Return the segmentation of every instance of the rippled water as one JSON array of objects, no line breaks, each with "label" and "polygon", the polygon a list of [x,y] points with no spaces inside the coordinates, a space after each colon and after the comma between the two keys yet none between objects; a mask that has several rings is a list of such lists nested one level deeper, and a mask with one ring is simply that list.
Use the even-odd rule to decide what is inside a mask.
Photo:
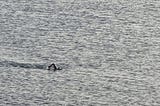
[{"label": "rippled water", "polygon": [[[0,82],[0,106],[160,106],[160,22],[160,1],[156,0],[105,0],[1,0],[0,3]],[[46,70],[45,67],[52,62],[63,69],[55,72]],[[36,65],[40,66],[42,67],[36,67]]]}]

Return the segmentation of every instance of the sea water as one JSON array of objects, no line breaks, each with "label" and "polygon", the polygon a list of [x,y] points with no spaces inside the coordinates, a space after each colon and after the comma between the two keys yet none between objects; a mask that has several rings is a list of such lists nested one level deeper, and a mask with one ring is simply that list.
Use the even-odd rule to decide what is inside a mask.
[{"label": "sea water", "polygon": [[[160,26],[159,22],[160,12],[160,1],[156,0],[127,0],[47,0],[1,0],[0,3],[0,81],[0,105],[3,106],[159,106],[160,104],[160,41]],[[54,63],[63,69],[55,72],[47,70],[42,67],[49,64]],[[41,68],[34,67],[36,64],[41,65]]]}]

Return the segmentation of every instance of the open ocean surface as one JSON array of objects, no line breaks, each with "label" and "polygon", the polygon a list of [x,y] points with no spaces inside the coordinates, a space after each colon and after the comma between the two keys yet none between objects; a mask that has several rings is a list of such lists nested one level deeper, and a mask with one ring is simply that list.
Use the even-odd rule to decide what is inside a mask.
[{"label": "open ocean surface", "polygon": [[[160,106],[160,0],[0,0],[0,106]],[[55,72],[46,70],[47,65],[51,65],[49,64],[54,63],[63,69]]]}]

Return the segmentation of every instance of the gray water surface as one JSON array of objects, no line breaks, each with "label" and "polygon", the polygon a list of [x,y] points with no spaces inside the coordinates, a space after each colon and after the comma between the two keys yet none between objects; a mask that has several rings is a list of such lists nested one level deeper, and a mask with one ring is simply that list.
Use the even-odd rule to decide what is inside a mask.
[{"label": "gray water surface", "polygon": [[[0,106],[160,106],[160,0],[0,0]],[[55,62],[55,64],[63,69],[55,72],[46,70],[44,66]]]}]

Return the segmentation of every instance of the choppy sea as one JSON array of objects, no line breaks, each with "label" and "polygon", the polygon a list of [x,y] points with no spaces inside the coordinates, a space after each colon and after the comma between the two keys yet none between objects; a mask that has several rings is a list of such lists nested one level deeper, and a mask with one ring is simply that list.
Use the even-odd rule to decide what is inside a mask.
[{"label": "choppy sea", "polygon": [[[0,0],[0,106],[160,106],[160,0]],[[52,63],[56,63],[57,67],[62,67],[62,70],[55,71],[50,71],[45,68]]]}]

